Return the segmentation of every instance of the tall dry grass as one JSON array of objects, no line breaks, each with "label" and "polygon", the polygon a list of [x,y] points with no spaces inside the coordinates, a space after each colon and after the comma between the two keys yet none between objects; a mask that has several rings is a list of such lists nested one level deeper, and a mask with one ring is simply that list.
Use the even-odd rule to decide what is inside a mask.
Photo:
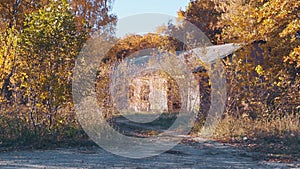
[{"label": "tall dry grass", "polygon": [[287,135],[287,134],[300,136],[300,114],[290,114],[281,117],[277,117],[272,119],[265,118],[261,118],[253,119],[247,116],[236,117],[230,116],[225,117],[219,124],[215,132],[215,138],[234,139],[238,139],[246,136],[252,138],[259,137],[263,135],[272,135],[278,137],[282,137]]}]

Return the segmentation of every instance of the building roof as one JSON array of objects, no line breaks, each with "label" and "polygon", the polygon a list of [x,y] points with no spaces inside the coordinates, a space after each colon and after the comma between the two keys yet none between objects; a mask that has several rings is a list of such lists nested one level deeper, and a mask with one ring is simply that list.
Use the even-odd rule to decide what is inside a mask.
[{"label": "building roof", "polygon": [[200,59],[205,63],[211,63],[211,64],[216,62],[216,60],[224,58],[231,54],[242,47],[238,44],[229,43],[231,44],[217,45],[205,47],[196,48],[186,52],[184,52],[181,54],[179,55],[191,55],[193,56],[189,58],[191,59]]},{"label": "building roof", "polygon": [[[230,43],[231,44],[218,45],[203,47],[196,48],[189,51],[181,52],[182,51],[177,51],[176,53],[179,57],[181,59],[184,61],[186,56],[188,55],[188,61],[193,62],[193,60],[200,60],[204,63],[210,64],[214,64],[218,59],[221,59],[226,57],[242,47],[240,44],[236,44]],[[141,65],[146,64],[149,60],[151,56],[145,55],[147,56],[142,56],[131,58],[128,61],[136,65]],[[193,69],[196,70],[202,67],[202,65],[196,65]],[[159,58],[164,56],[160,56],[157,58]]]}]

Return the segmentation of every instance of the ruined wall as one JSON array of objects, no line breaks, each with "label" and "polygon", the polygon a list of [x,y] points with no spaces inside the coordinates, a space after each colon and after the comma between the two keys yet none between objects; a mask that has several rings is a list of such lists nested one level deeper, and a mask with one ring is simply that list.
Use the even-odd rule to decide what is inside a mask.
[{"label": "ruined wall", "polygon": [[[177,94],[173,94],[175,93],[169,90],[173,89],[169,79],[161,77],[160,75],[150,75],[152,76],[138,77],[134,79],[133,79],[130,85],[129,94],[129,109],[139,112],[140,111],[145,111],[161,113],[164,112],[168,112],[173,111],[174,107],[173,101],[175,97],[174,95],[179,95]],[[176,104],[178,108],[178,104],[179,106],[178,99],[177,98]]]}]

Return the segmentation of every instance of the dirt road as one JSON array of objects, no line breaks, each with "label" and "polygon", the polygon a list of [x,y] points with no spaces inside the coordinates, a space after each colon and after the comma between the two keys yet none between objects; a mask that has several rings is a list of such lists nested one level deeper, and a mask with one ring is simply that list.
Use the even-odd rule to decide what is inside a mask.
[{"label": "dirt road", "polygon": [[246,152],[246,151],[227,145],[221,143],[195,138],[193,142],[179,144],[171,150],[158,156],[142,159],[130,159],[117,156],[109,153],[100,148],[96,147],[64,148],[50,150],[16,151],[0,153],[0,168],[8,169],[23,168],[48,168],[46,169],[59,168],[69,169],[76,168],[205,168],[203,169],[210,168],[214,169],[217,168],[236,168],[240,169],[249,168],[300,168],[300,163],[268,163],[259,158],[258,154]]}]

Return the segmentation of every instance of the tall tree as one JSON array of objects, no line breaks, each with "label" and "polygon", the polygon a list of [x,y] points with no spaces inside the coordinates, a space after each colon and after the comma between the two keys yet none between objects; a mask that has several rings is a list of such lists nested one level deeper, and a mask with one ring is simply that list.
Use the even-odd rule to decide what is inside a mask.
[{"label": "tall tree", "polygon": [[3,101],[8,101],[10,100],[12,95],[11,90],[11,79],[13,76],[16,70],[17,64],[17,59],[18,39],[19,33],[16,29],[12,28],[9,28],[0,33],[0,85],[0,103]]},{"label": "tall tree", "polygon": [[[221,7],[225,12],[222,16],[221,22],[224,26],[223,38],[228,42],[243,42],[248,44],[241,53],[237,55],[238,57],[233,64],[236,73],[237,81],[242,82],[244,86],[237,86],[240,90],[240,96],[244,95],[245,97],[239,99],[242,102],[256,105],[252,111],[257,113],[262,112],[266,113],[275,112],[279,112],[286,113],[295,111],[297,106],[299,106],[299,101],[296,100],[299,94],[299,79],[300,63],[299,52],[300,40],[299,36],[300,28],[300,2],[296,0],[270,0],[266,1],[246,0],[227,0]],[[251,61],[257,59],[256,55],[260,55],[261,62]],[[272,108],[261,109],[266,105],[271,106]]]},{"label": "tall tree", "polygon": [[72,11],[76,18],[78,28],[82,29],[84,27],[90,29],[88,30],[92,32],[99,31],[112,31],[112,27],[115,23],[116,19],[116,16],[112,14],[108,14],[111,9],[111,5],[113,2],[113,0],[70,0],[70,3],[72,7]]},{"label": "tall tree", "polygon": [[25,20],[26,16],[27,15],[38,10],[49,3],[49,0],[1,0],[0,3],[1,21],[4,26],[9,28],[14,27],[19,30],[21,29]]},{"label": "tall tree", "polygon": [[[76,21],[77,29],[80,30],[86,29],[90,31],[96,31],[104,29],[107,30],[111,30],[115,20],[116,20],[116,16],[109,14],[110,10],[111,10],[112,0],[69,0],[71,8],[72,13],[76,16]],[[1,21],[0,26],[3,28],[9,27],[9,28],[13,27],[13,26],[19,30],[22,28],[26,15],[27,15],[40,9],[49,4],[50,0],[0,0],[0,15]]]},{"label": "tall tree", "polygon": [[75,20],[68,3],[67,0],[58,1],[54,0],[51,0],[49,4],[39,11],[29,14],[25,21],[24,29],[23,29],[20,42],[21,50],[20,56],[21,57],[21,64],[18,69],[19,73],[15,79],[22,79],[21,84],[25,91],[25,95],[28,99],[28,105],[30,105],[31,111],[31,116],[32,124],[36,125],[43,122],[37,120],[49,120],[42,123],[51,129],[53,122],[53,116],[59,107],[71,100],[71,77],[75,59],[84,41],[85,34],[78,33],[76,29]]},{"label": "tall tree", "polygon": [[184,18],[188,21],[197,26],[202,31],[206,34],[213,44],[217,44],[217,43],[222,40],[220,39],[220,35],[222,31],[222,27],[219,26],[218,22],[220,17],[222,13],[222,11],[217,9],[217,8],[219,4],[217,1],[213,0],[191,0],[188,6],[185,10],[181,10],[177,13],[179,18]]}]

